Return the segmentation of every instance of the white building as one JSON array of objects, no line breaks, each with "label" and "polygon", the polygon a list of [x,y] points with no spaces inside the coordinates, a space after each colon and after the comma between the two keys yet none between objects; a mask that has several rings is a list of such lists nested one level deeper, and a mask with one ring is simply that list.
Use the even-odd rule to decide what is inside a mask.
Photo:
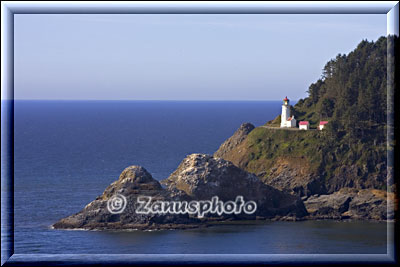
[{"label": "white building", "polygon": [[296,118],[295,120],[294,116],[291,116],[290,111],[289,98],[288,100],[287,95],[283,101],[281,117],[281,123],[280,127],[282,128],[283,127],[291,128],[296,127]]},{"label": "white building", "polygon": [[327,123],[329,122],[327,121],[320,121],[320,123],[318,129],[321,130],[322,130]]},{"label": "white building", "polygon": [[305,130],[309,130],[309,122],[307,121],[300,121],[299,124],[299,129],[302,130],[302,129]]}]

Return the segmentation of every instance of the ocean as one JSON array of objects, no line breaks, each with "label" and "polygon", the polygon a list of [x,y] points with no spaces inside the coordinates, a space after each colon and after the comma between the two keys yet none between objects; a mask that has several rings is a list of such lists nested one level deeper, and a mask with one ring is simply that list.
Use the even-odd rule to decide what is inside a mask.
[{"label": "ocean", "polygon": [[386,234],[388,225],[382,222],[348,221],[261,222],[245,224],[216,226],[204,229],[149,231],[74,231],[50,229],[50,225],[62,218],[77,212],[103,192],[108,185],[117,179],[122,171],[130,165],[142,165],[158,180],[166,178],[174,171],[185,156],[194,153],[212,154],[245,121],[259,126],[276,117],[281,112],[281,101],[252,101],[248,102],[234,101],[225,102],[217,101],[21,101],[15,101],[14,135],[15,237],[15,254],[78,254],[162,253],[253,254],[301,254],[386,253],[387,245]]}]

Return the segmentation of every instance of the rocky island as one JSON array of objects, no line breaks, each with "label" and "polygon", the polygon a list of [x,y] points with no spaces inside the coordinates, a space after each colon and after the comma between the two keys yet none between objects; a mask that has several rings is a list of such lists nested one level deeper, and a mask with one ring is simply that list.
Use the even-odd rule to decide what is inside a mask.
[{"label": "rocky island", "polygon": [[[55,223],[53,227],[57,229],[137,229],[141,230],[158,229],[175,229],[199,227],[229,220],[245,220],[282,218],[293,220],[306,216],[307,212],[303,203],[299,197],[283,192],[263,183],[253,174],[247,172],[220,158],[215,158],[209,155],[199,154],[193,154],[186,157],[175,171],[165,180],[161,182],[167,185],[164,189],[160,183],[151,176],[146,169],[140,166],[132,166],[125,169],[121,174],[119,179],[106,188],[102,195],[98,197],[79,212]],[[253,214],[239,214],[215,216],[206,216],[202,218],[189,214],[140,214],[136,212],[138,205],[137,200],[139,196],[147,196],[152,197],[152,201],[178,201],[207,200],[217,195],[220,200],[227,201],[235,199],[238,194],[246,200],[254,200],[257,204],[257,211]],[[107,208],[107,203],[116,193],[126,196],[126,208],[121,214],[113,214]]]},{"label": "rocky island", "polygon": [[[280,116],[260,127],[247,123],[242,124],[236,132],[221,145],[214,155],[189,154],[169,177],[158,183],[144,167],[132,166],[125,169],[116,181],[106,188],[104,192],[79,212],[56,222],[53,227],[57,229],[178,229],[200,227],[226,222],[249,220],[359,219],[373,220],[392,220],[396,204],[393,168],[387,164],[388,155],[393,156],[393,146],[387,143],[387,132],[392,133],[393,125],[387,125],[386,117],[393,115],[392,107],[387,107],[387,97],[386,84],[387,41],[393,42],[398,40],[382,37],[375,42],[362,41],[349,55],[340,55],[326,64],[322,78],[309,87],[309,96],[298,101],[291,111],[298,120],[307,120],[312,128],[321,120],[330,122],[320,131],[294,131],[273,129],[275,125],[281,125]],[[140,205],[137,199],[141,196],[151,197],[151,203],[205,201],[217,195],[221,201],[233,201],[239,194],[244,200],[256,202],[257,208],[254,213],[214,214],[210,213],[200,217],[190,213],[174,214],[151,213],[145,214],[136,212]],[[109,201],[117,194],[125,196],[126,208],[121,212],[113,213],[108,210]]]}]

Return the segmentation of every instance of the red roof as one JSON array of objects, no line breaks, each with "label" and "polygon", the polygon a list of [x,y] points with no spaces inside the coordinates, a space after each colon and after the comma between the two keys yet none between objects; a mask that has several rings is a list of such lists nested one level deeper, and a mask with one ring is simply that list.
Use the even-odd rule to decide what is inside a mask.
[{"label": "red roof", "polygon": [[300,120],[299,125],[307,125],[310,123],[307,121],[301,121]]},{"label": "red roof", "polygon": [[320,121],[320,125],[324,125],[328,123],[328,121]]},{"label": "red roof", "polygon": [[292,117],[291,117],[286,120],[289,121],[290,121],[294,118]]},{"label": "red roof", "polygon": [[289,100],[286,95],[285,99],[282,100],[286,101],[290,101]]}]

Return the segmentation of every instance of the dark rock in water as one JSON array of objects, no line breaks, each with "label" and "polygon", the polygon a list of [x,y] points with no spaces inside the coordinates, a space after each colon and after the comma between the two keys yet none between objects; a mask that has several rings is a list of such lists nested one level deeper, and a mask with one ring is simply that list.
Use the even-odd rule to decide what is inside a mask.
[{"label": "dark rock in water", "polygon": [[394,219],[394,208],[396,207],[394,193],[388,193],[381,190],[369,189],[359,190],[350,203],[348,213],[349,217],[360,219],[367,218],[365,219],[384,220],[390,220]]},{"label": "dark rock in water", "polygon": [[215,157],[219,157],[223,158],[224,156],[230,152],[244,141],[247,136],[255,127],[255,126],[250,123],[243,123],[235,133],[223,143],[220,147],[214,154]]},{"label": "dark rock in water", "polygon": [[257,202],[257,210],[252,216],[272,217],[278,215],[295,215],[300,217],[306,215],[307,213],[301,200],[297,197],[280,191],[261,182],[258,177],[243,170],[237,167],[230,162],[220,158],[216,158],[209,155],[199,154],[193,154],[186,157],[168,179],[161,181],[168,186],[168,190],[180,190],[195,199],[202,200],[210,199],[214,196],[218,196],[220,200],[226,201],[233,200],[238,196],[243,196],[245,201],[251,200]]},{"label": "dark rock in water", "polygon": [[[370,189],[341,188],[342,189],[332,194],[327,195],[313,196],[309,197],[304,203],[310,215],[310,218],[319,219],[347,219],[345,218],[356,219],[385,220],[390,220],[394,218],[394,203],[395,199],[393,193],[388,193],[382,190]],[[389,205],[389,209],[387,209],[387,205]]]},{"label": "dark rock in water", "polygon": [[[307,212],[301,200],[297,197],[280,191],[262,183],[256,176],[236,167],[231,163],[222,159],[200,154],[193,154],[184,159],[177,169],[168,179],[163,181],[169,186],[165,189],[143,167],[133,166],[126,168],[121,174],[119,179],[106,188],[102,195],[98,197],[79,212],[55,223],[53,227],[57,229],[137,229],[141,230],[152,229],[175,229],[200,227],[219,220],[252,219],[262,219],[283,216],[293,218],[306,216]],[[252,201],[256,202],[257,208],[253,214],[242,213],[238,214],[204,214],[204,215],[184,213],[179,214],[165,213],[140,213],[140,204],[138,198],[143,197],[151,197],[150,205],[163,203],[188,202],[194,200],[210,200],[216,195],[220,201],[235,201],[238,196],[243,196],[243,202]]]},{"label": "dark rock in water", "polygon": [[[78,228],[87,229],[154,229],[162,227],[154,225],[161,223],[168,228],[175,228],[168,224],[187,224],[187,229],[192,222],[197,224],[198,220],[182,215],[177,215],[172,218],[171,216],[155,214],[139,214],[134,211],[138,208],[137,198],[140,196],[147,196],[152,197],[153,202],[158,200],[162,201],[170,199],[169,193],[161,187],[160,183],[151,176],[143,167],[137,166],[130,166],[121,173],[119,179],[106,188],[103,194],[87,205],[84,209],[77,213],[61,220],[55,223],[53,227],[57,229],[74,229]],[[108,201],[117,194],[125,196],[126,202],[123,212],[114,214],[110,212],[108,206]],[[115,206],[117,211],[121,207]]]},{"label": "dark rock in water", "polygon": [[309,213],[312,216],[324,218],[340,218],[341,215],[348,210],[350,201],[353,199],[349,194],[345,193],[338,193],[329,195],[311,196],[304,202]]}]

